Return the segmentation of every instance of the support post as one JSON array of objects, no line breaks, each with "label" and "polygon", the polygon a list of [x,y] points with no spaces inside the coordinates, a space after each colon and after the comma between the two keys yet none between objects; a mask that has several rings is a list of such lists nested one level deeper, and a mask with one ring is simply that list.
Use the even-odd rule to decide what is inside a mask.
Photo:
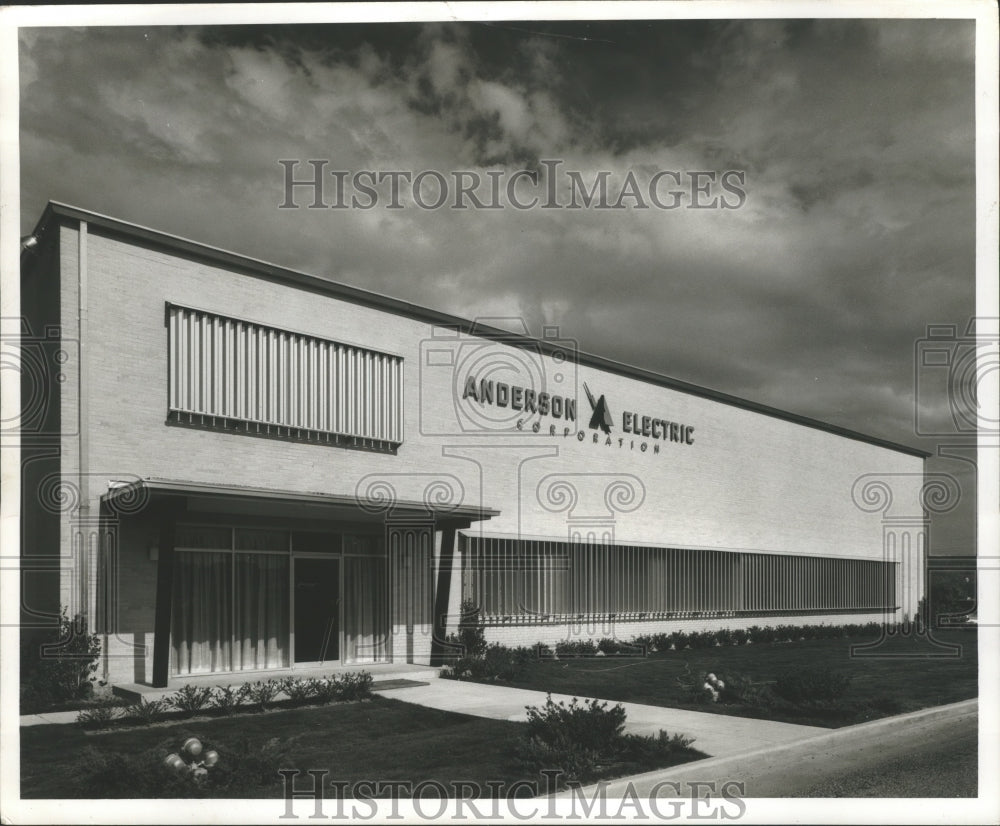
[{"label": "support post", "polygon": [[434,621],[430,664],[434,666],[442,666],[446,649],[447,622],[455,554],[456,527],[452,524],[442,527],[441,546],[434,597]]},{"label": "support post", "polygon": [[168,683],[172,595],[177,515],[180,509],[179,503],[171,502],[164,506],[160,522],[155,609],[152,683],[154,687],[165,688]]}]

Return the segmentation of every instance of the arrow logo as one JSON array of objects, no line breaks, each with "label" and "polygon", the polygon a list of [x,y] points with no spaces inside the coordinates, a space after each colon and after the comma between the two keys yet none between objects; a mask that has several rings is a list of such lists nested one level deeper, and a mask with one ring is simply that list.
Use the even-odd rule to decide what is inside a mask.
[{"label": "arrow logo", "polygon": [[608,435],[613,424],[612,418],[603,394],[595,401],[594,396],[584,381],[583,385],[593,412],[589,424],[590,429],[600,429]]}]

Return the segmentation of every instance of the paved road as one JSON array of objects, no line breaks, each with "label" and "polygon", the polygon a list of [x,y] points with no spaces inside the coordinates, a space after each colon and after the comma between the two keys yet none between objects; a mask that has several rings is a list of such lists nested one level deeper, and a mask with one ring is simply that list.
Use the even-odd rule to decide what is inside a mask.
[{"label": "paved road", "polygon": [[[666,781],[681,786],[680,796],[688,796],[691,782],[714,782],[718,789],[727,779],[745,783],[745,798],[807,797],[813,789],[835,778],[866,771],[877,774],[882,766],[909,756],[918,755],[930,747],[944,752],[965,746],[975,750],[978,724],[978,700],[957,703],[835,730],[782,745],[726,758],[713,758],[610,782],[606,788],[607,798],[622,797],[630,783],[639,797],[648,797],[651,792],[666,798],[678,786],[655,786]],[[947,789],[928,789],[927,797],[949,796]]]},{"label": "paved road", "polygon": [[[627,714],[626,730],[635,734],[656,735],[661,728],[672,734],[680,733],[694,738],[693,748],[710,755],[728,755],[765,748],[813,737],[830,730],[818,727],[622,702]],[[502,720],[523,721],[527,718],[525,706],[543,706],[546,700],[545,692],[510,687],[441,679],[431,681],[429,685],[387,691],[387,697],[442,710]],[[571,696],[552,694],[553,701],[570,701]]]}]

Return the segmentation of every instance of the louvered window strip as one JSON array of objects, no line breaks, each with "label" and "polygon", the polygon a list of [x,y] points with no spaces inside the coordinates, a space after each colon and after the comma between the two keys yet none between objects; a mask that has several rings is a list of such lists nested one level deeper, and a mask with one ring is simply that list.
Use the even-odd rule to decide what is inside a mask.
[{"label": "louvered window strip", "polygon": [[170,304],[168,308],[169,344],[169,417],[178,422],[376,449],[393,450],[402,442],[402,361],[401,357]]},{"label": "louvered window strip", "polygon": [[896,563],[837,558],[621,545],[596,545],[495,538],[468,537],[464,543],[465,597],[476,601],[487,621],[533,623],[613,616],[626,619],[652,619],[697,616],[754,616],[868,612],[894,610],[896,597]]}]

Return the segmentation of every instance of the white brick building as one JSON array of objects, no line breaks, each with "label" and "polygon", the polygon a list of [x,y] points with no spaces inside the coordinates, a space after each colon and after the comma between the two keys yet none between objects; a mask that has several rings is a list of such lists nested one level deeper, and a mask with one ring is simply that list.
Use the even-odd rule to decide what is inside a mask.
[{"label": "white brick building", "polygon": [[62,205],[50,204],[34,232],[39,244],[23,257],[23,306],[38,367],[24,372],[24,625],[45,625],[62,605],[87,614],[105,639],[105,673],[112,682],[164,684],[193,674],[293,668],[310,663],[428,662],[444,653],[443,634],[455,626],[463,597],[478,603],[492,639],[514,643],[775,623],[893,621],[913,614],[922,591],[923,523],[887,519],[890,501],[920,503],[925,453],[582,353],[552,329],[535,340]]}]

